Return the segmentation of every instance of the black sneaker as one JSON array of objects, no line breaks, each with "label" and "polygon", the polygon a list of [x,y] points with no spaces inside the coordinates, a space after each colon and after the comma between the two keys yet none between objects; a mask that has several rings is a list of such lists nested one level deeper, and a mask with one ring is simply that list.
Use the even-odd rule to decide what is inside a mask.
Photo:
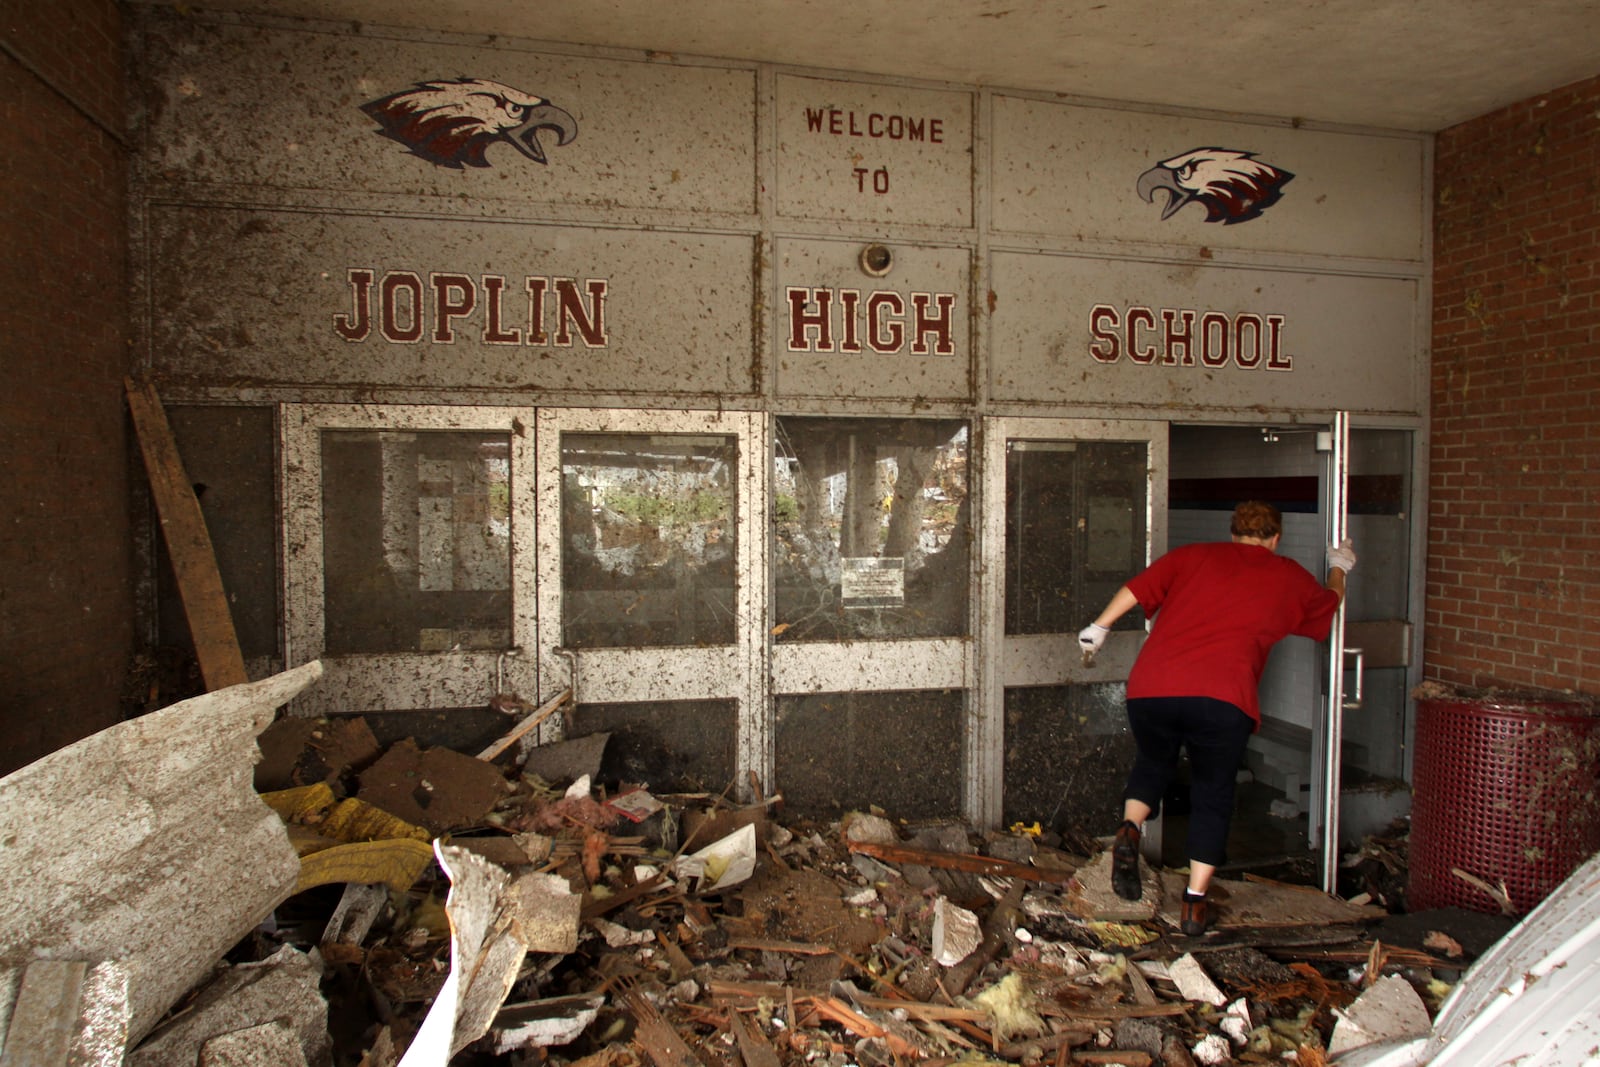
[{"label": "black sneaker", "polygon": [[1137,825],[1130,821],[1124,821],[1117,830],[1112,849],[1112,885],[1115,893],[1124,900],[1137,901],[1142,897],[1142,882],[1139,869],[1140,831]]},{"label": "black sneaker", "polygon": [[1185,936],[1196,937],[1204,933],[1208,923],[1208,901],[1206,895],[1194,896],[1186,889],[1182,898],[1180,917],[1180,930]]}]

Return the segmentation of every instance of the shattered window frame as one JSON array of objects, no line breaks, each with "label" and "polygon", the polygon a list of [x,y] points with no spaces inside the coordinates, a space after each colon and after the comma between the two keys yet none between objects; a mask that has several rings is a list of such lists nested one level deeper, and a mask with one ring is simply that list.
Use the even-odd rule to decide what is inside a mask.
[{"label": "shattered window frame", "polygon": [[972,422],[963,418],[835,417],[775,416],[771,502],[774,641],[781,643],[963,637],[970,633],[972,525]]}]

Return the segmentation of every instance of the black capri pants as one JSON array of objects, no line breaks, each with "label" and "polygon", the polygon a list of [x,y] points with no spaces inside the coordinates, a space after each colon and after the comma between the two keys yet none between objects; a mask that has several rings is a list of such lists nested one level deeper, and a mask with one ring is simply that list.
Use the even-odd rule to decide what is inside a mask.
[{"label": "black capri pants", "polygon": [[1191,804],[1186,851],[1189,860],[1221,867],[1226,859],[1226,845],[1233,811],[1237,772],[1256,724],[1236,705],[1208,697],[1158,697],[1127,700],[1129,723],[1138,751],[1123,796],[1147,804],[1158,815],[1161,801],[1176,775],[1181,750],[1186,749],[1190,760]]}]

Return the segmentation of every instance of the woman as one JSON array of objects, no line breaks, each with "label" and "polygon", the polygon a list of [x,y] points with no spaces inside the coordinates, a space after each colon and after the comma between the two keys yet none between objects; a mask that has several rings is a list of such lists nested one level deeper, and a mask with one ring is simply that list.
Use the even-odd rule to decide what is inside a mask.
[{"label": "woman", "polygon": [[1127,685],[1127,714],[1138,752],[1124,792],[1123,820],[1113,843],[1112,882],[1117,895],[1136,901],[1142,892],[1138,863],[1141,824],[1155,813],[1178,768],[1180,748],[1189,751],[1192,807],[1186,844],[1191,869],[1180,915],[1180,930],[1191,937],[1204,932],[1207,919],[1207,891],[1216,868],[1223,863],[1233,808],[1236,776],[1250,736],[1260,726],[1258,683],[1271,647],[1288,634],[1323,640],[1344,597],[1346,575],[1354,568],[1355,554],[1349,540],[1328,549],[1329,573],[1324,586],[1299,564],[1276,554],[1282,531],[1281,513],[1271,504],[1251,500],[1236,506],[1230,523],[1231,542],[1189,544],[1165,554],[1116,592],[1104,610],[1078,637],[1085,654],[1099,651],[1114,623],[1137,604],[1153,619],[1152,629],[1132,668]]}]

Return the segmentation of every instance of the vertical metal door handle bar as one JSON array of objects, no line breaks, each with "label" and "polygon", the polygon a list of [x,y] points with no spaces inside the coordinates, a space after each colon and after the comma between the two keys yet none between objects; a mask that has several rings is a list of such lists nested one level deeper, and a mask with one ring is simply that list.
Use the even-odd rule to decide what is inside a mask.
[{"label": "vertical metal door handle bar", "polygon": [[[1330,635],[1326,741],[1324,754],[1323,787],[1322,867],[1324,891],[1332,896],[1336,893],[1339,862],[1339,823],[1340,773],[1342,741],[1344,639],[1345,606],[1342,602],[1335,615]],[[1349,450],[1349,412],[1335,412],[1333,423],[1333,449],[1329,491],[1332,542],[1338,545],[1347,535],[1347,501]]]},{"label": "vertical metal door handle bar", "polygon": [[1344,700],[1342,706],[1349,711],[1362,708],[1364,687],[1364,654],[1362,649],[1346,647],[1344,651],[1345,655],[1354,658],[1355,688],[1354,696]]}]

